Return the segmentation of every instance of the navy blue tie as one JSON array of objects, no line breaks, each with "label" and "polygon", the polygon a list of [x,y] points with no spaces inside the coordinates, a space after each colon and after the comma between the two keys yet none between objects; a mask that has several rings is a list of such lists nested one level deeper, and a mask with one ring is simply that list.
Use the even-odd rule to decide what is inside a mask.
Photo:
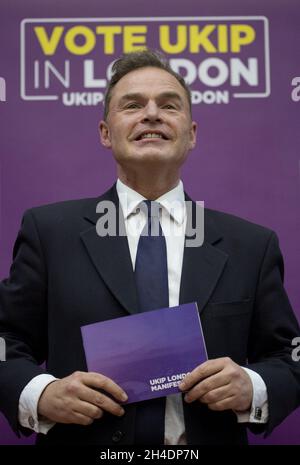
[{"label": "navy blue tie", "polygon": [[[141,234],[138,245],[135,267],[135,276],[139,307],[140,312],[148,311],[169,306],[168,272],[167,265],[167,258],[166,243],[159,220],[159,211],[160,207],[158,203],[147,200],[141,203],[140,208],[145,212],[147,220],[146,224]],[[165,397],[143,401],[136,404],[136,426],[135,443],[146,445],[164,445]]]}]

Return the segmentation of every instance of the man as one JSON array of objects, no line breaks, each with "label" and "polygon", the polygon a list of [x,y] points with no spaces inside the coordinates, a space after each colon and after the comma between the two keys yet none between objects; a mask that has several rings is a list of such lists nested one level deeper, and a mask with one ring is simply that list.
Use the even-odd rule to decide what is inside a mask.
[{"label": "man", "polygon": [[[291,357],[291,341],[300,331],[282,284],[283,265],[275,233],[232,216],[213,211],[206,210],[204,242],[201,247],[186,247],[185,230],[188,219],[185,201],[189,200],[180,181],[180,169],[196,142],[196,123],[192,121],[190,94],[183,80],[154,52],[146,51],[127,55],[116,61],[106,97],[104,119],[100,124],[101,143],[112,151],[116,161],[118,178],[117,184],[99,198],[67,202],[32,209],[26,213],[14,250],[14,261],[9,278],[0,285],[0,335],[6,339],[8,361],[0,365],[0,406],[15,431],[36,430],[39,444],[241,444],[247,442],[246,425],[256,432],[265,431],[268,435],[300,402],[300,366]],[[147,286],[144,276],[152,266],[151,259],[144,260],[142,231],[152,221],[142,209],[146,199],[160,206],[159,224],[162,232],[159,236],[160,256],[167,255],[152,275],[165,270],[169,306],[196,301],[199,308],[209,359],[188,375],[180,387],[183,393],[170,396],[162,403],[150,402],[126,405],[127,394],[112,380],[98,373],[88,373],[80,332],[81,326],[146,310],[145,291],[154,302],[163,285],[151,294],[152,285]],[[112,201],[121,217],[127,234],[99,237],[96,228],[98,203]],[[171,211],[168,206],[177,201],[177,211]],[[173,233],[163,234],[171,224]],[[160,435],[149,437],[156,428]],[[144,433],[150,420],[153,426]],[[150,254],[155,256],[156,242]],[[46,360],[46,369],[39,366]]]}]

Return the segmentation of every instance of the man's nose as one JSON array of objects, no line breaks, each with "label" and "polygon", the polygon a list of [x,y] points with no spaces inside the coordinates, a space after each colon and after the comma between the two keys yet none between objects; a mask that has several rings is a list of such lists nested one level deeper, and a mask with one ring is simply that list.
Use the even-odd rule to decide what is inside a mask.
[{"label": "man's nose", "polygon": [[161,112],[159,106],[154,102],[151,101],[147,103],[148,104],[144,107],[143,120],[146,121],[160,121],[161,119]]}]

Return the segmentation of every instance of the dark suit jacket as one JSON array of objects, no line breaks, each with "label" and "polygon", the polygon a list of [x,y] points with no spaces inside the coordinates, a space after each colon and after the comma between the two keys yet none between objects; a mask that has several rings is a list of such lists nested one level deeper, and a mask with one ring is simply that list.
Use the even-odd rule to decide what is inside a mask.
[{"label": "dark suit jacket", "polygon": [[[98,237],[95,224],[99,217],[96,213],[96,205],[101,200],[111,200],[118,206],[117,192],[114,186],[100,198],[65,202],[32,209],[26,212],[14,249],[14,260],[9,278],[0,284],[0,335],[6,338],[8,362],[0,363],[0,407],[15,431],[29,431],[20,427],[17,420],[19,396],[26,384],[35,376],[45,372],[40,366],[46,360],[46,371],[61,379],[77,370],[86,371],[86,363],[80,331],[81,325],[124,316],[138,311],[134,276],[126,237]],[[180,292],[180,303],[196,301],[200,312],[209,358],[228,356],[241,365],[247,365],[261,375],[267,385],[269,404],[269,421],[266,427],[267,434],[300,404],[300,376],[299,363],[293,362],[291,356],[291,340],[299,334],[299,329],[282,284],[283,264],[276,236],[272,231],[226,214],[206,209],[205,216],[205,242],[198,248],[185,247]],[[45,436],[38,434],[38,442],[45,444],[132,444],[134,440],[135,405],[127,405],[124,417],[118,418],[108,414],[88,427],[58,424]],[[205,405],[195,402],[189,405],[183,404],[188,444],[234,444],[247,443],[246,426],[237,423],[235,414],[231,411],[211,412]]]}]

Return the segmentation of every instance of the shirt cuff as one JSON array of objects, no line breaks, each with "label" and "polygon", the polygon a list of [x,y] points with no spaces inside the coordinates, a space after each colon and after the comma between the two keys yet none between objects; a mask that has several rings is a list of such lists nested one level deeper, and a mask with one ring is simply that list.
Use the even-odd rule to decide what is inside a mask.
[{"label": "shirt cuff", "polygon": [[259,374],[252,370],[244,367],[240,367],[244,369],[249,376],[251,380],[253,389],[253,396],[251,408],[249,411],[243,412],[236,412],[237,418],[238,423],[242,423],[246,422],[263,424],[267,423],[269,414],[268,411],[268,401],[267,390],[266,385],[262,378]]},{"label": "shirt cuff", "polygon": [[18,417],[19,422],[23,427],[28,428],[38,433],[47,434],[50,429],[56,424],[48,419],[39,419],[37,409],[38,403],[41,395],[44,390],[49,384],[57,379],[53,376],[48,374],[42,374],[33,378],[25,387],[21,393],[19,400]]}]

